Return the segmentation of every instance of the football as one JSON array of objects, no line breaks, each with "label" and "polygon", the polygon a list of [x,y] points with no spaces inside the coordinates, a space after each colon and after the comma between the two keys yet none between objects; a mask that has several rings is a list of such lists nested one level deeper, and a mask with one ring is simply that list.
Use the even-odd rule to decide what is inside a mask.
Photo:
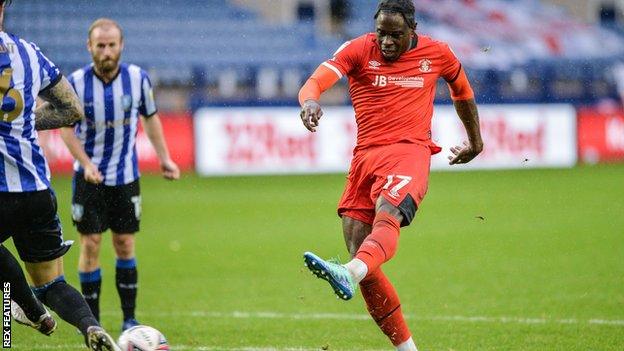
[{"label": "football", "polygon": [[118,344],[122,351],[161,351],[170,350],[167,340],[161,332],[151,326],[140,325],[128,329],[121,334],[118,341]]}]

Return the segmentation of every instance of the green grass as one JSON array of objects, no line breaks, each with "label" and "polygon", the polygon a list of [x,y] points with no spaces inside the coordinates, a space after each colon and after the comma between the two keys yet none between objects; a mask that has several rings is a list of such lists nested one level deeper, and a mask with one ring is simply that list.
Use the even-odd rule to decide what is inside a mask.
[{"label": "green grass", "polygon": [[[402,298],[403,309],[420,350],[624,350],[624,164],[559,170],[536,170],[445,173],[432,173],[429,193],[413,224],[402,232],[398,255],[384,267]],[[160,328],[177,350],[232,350],[238,348],[361,350],[393,349],[371,320],[366,319],[361,296],[348,303],[335,299],[330,288],[303,269],[301,254],[308,249],[324,256],[347,256],[335,210],[344,183],[344,175],[308,176],[208,178],[186,177],[174,184],[147,175],[143,179],[143,223],[138,238],[138,257],[140,282],[138,316],[143,323]],[[80,339],[74,328],[64,323],[50,339],[20,326],[13,325],[13,348],[24,350],[80,350]],[[117,337],[121,315],[114,285],[114,263],[108,233],[103,253],[103,325]],[[78,237],[70,222],[70,179],[58,178],[54,180],[67,239]],[[65,258],[67,277],[72,284],[77,284],[76,262],[78,250],[74,247]],[[336,313],[323,319],[318,313]]]}]

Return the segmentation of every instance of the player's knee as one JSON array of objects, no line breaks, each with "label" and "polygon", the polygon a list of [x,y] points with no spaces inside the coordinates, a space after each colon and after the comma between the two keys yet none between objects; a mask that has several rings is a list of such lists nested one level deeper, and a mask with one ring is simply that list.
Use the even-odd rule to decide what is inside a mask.
[{"label": "player's knee", "polygon": [[93,234],[89,235],[81,235],[81,248],[82,248],[81,252],[86,255],[90,257],[98,257],[101,244],[101,239],[102,241],[101,235]]},{"label": "player's knee", "polygon": [[380,196],[376,204],[376,213],[384,212],[389,214],[393,217],[400,223],[403,221],[403,215],[400,209],[389,202],[382,196]]},{"label": "player's knee", "polygon": [[42,286],[51,282],[63,275],[63,270],[60,257],[53,260],[44,262],[40,262],[36,263],[25,262],[25,267],[31,279],[32,284],[35,286]]},{"label": "player's knee", "polygon": [[393,217],[399,222],[401,227],[408,226],[413,220],[418,209],[418,205],[409,193],[399,205],[395,206],[382,196],[378,200],[376,204],[376,213],[384,212],[389,214]]}]

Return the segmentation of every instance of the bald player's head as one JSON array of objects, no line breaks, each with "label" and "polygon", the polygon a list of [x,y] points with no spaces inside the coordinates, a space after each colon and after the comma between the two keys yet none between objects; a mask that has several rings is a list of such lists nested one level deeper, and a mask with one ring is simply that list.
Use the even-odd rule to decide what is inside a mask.
[{"label": "bald player's head", "polygon": [[101,74],[107,74],[110,72],[116,72],[119,66],[119,62],[123,46],[123,35],[121,27],[113,20],[106,18],[100,18],[93,22],[89,28],[87,46],[93,60],[97,72]]},{"label": "bald player's head", "polygon": [[107,18],[99,18],[92,23],[89,28],[88,35],[88,39],[91,40],[93,32],[99,29],[107,31],[112,29],[115,30],[115,28],[118,32],[121,40],[123,40],[123,32],[121,28],[117,22],[111,19]]}]

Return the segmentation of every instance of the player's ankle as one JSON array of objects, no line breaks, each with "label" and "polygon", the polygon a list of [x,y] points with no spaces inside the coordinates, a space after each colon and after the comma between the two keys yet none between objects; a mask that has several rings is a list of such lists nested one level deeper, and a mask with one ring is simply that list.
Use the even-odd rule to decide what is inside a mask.
[{"label": "player's ankle", "polygon": [[356,257],[349,262],[344,265],[347,269],[351,275],[355,284],[357,284],[366,277],[368,272],[368,268],[366,264],[361,260]]}]

